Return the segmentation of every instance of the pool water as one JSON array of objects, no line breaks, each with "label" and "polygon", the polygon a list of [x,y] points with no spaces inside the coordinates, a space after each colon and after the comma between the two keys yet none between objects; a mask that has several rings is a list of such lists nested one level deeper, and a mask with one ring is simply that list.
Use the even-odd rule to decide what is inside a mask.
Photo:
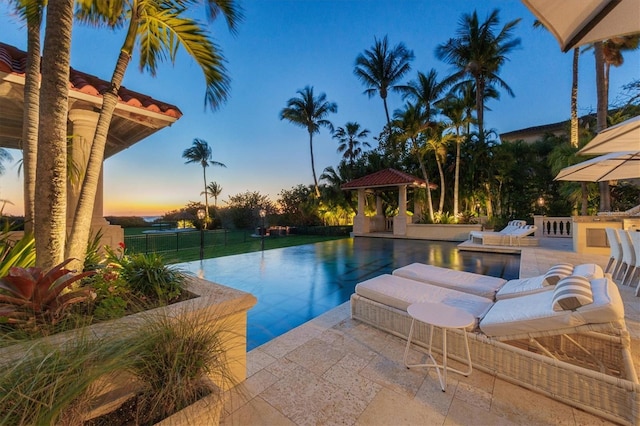
[{"label": "pool water", "polygon": [[510,279],[519,277],[520,255],[458,251],[454,242],[373,238],[360,238],[338,240],[204,260],[184,263],[177,266],[196,275],[202,271],[204,279],[253,294],[259,302],[248,311],[247,350],[251,350],[329,310],[349,300],[358,282],[383,274],[390,273],[395,269],[414,262],[418,262]]}]

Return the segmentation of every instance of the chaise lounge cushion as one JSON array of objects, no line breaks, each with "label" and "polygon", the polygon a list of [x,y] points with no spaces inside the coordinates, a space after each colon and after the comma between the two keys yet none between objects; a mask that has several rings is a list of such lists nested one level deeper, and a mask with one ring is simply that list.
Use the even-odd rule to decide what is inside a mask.
[{"label": "chaise lounge cushion", "polygon": [[590,281],[593,298],[593,303],[585,305],[573,310],[554,311],[552,307],[554,291],[547,291],[522,297],[517,297],[497,301],[481,321],[480,328],[487,335],[497,337],[514,336],[575,327],[586,324],[615,323],[620,323],[624,321],[624,306],[616,285],[610,280],[606,278],[599,278]]},{"label": "chaise lounge cushion", "polygon": [[392,274],[398,276],[464,292],[473,294],[493,300],[496,296],[496,292],[507,282],[507,280],[490,276],[445,268],[419,263],[414,263],[394,270]]},{"label": "chaise lounge cushion", "polygon": [[[532,294],[540,292],[553,290],[554,286],[544,285],[546,274],[527,278],[523,278],[510,280],[501,287],[496,294],[495,299],[500,300]],[[590,264],[576,265],[570,275],[576,275],[585,277],[591,280],[604,277],[604,273],[602,269],[598,264]]]},{"label": "chaise lounge cushion", "polygon": [[362,282],[356,285],[355,291],[358,295],[389,306],[405,311],[409,305],[419,302],[441,303],[465,310],[473,315],[476,319],[476,323],[473,328],[477,327],[477,321],[484,316],[493,304],[492,300],[475,295],[446,288],[427,284],[398,276],[384,274]]}]

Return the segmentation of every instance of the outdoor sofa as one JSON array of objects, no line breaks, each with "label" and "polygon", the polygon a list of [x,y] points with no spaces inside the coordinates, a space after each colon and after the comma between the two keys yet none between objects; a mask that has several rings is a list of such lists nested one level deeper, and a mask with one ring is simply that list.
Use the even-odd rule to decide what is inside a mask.
[{"label": "outdoor sofa", "polygon": [[[468,331],[472,362],[474,367],[511,382],[618,423],[640,425],[640,388],[630,352],[630,338],[624,320],[624,307],[617,286],[608,278],[584,278],[594,301],[572,310],[553,310],[556,289],[496,301],[485,297],[397,276],[385,274],[359,283],[351,299],[351,317],[403,338],[408,336],[412,318],[405,311],[410,304],[418,302],[444,303],[470,312],[477,321]],[[464,336],[462,330],[448,330],[448,352],[450,357],[462,361],[465,357]],[[429,341],[429,325],[417,321],[414,330],[414,342],[426,346]],[[441,330],[435,327],[433,345],[435,352],[440,350]],[[564,280],[577,279],[571,276]]]}]

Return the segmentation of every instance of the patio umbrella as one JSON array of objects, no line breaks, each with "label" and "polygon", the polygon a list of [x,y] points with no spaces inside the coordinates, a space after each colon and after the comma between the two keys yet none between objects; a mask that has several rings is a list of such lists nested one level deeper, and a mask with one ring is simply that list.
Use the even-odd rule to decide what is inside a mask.
[{"label": "patio umbrella", "polygon": [[627,151],[640,151],[640,115],[630,119],[611,127],[607,128],[602,131],[592,140],[577,153],[587,155]]},{"label": "patio umbrella", "polygon": [[594,158],[590,160],[562,169],[555,179],[565,181],[578,181],[595,182],[627,179],[640,178],[640,152],[616,152]]},{"label": "patio umbrella", "polygon": [[566,52],[578,46],[619,36],[640,32],[640,0],[521,0],[524,4],[543,24],[557,39],[563,52]]}]

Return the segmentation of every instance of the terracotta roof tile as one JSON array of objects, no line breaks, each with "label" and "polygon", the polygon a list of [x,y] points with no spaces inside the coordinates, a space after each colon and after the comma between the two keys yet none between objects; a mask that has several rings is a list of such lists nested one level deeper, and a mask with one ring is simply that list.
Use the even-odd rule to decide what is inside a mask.
[{"label": "terracotta roof tile", "polygon": [[[375,187],[387,187],[403,185],[426,187],[426,182],[422,179],[398,170],[389,168],[351,181],[341,186],[342,189],[374,188]],[[430,185],[433,189],[436,186],[432,184]]]},{"label": "terracotta roof tile", "polygon": [[[121,103],[155,112],[175,118],[180,118],[182,114],[178,107],[161,101],[156,100],[146,95],[129,90],[122,86],[119,91],[119,95]],[[95,76],[70,68],[70,89],[76,91],[100,97],[102,93],[108,89],[110,83]],[[4,43],[0,43],[0,71],[20,75],[24,75],[26,66],[26,52]]]}]

